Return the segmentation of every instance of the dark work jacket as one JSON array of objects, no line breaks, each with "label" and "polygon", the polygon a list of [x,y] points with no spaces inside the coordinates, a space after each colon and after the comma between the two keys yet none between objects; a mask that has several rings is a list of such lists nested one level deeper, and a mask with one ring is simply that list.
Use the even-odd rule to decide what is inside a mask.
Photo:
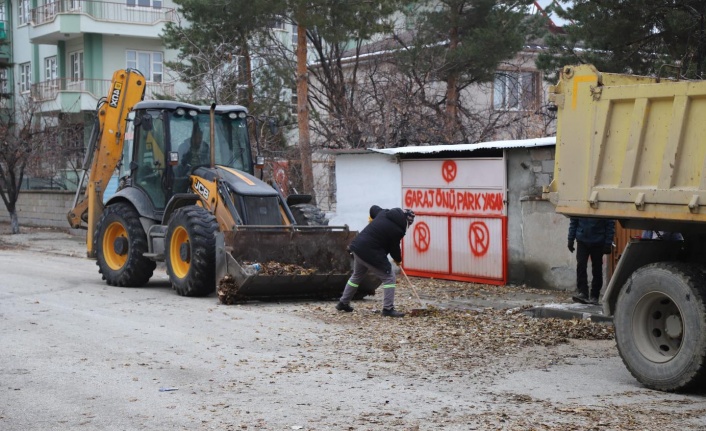
[{"label": "dark work jacket", "polygon": [[593,244],[612,244],[615,232],[615,221],[611,219],[589,218],[583,218],[571,217],[568,236],[568,240],[571,242],[575,240],[586,243]]},{"label": "dark work jacket", "polygon": [[402,209],[398,208],[394,208],[389,210],[382,209],[376,213],[373,219],[354,239],[349,248],[361,259],[367,263],[377,268],[386,272],[391,272],[391,265],[387,257],[388,253],[395,261],[402,261],[400,243],[406,232],[407,225],[406,218]]}]

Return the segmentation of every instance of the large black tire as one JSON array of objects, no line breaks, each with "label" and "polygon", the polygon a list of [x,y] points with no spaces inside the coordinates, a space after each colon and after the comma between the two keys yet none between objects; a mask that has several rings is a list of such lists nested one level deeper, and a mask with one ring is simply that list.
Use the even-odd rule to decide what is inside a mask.
[{"label": "large black tire", "polygon": [[214,292],[216,288],[215,277],[216,246],[215,234],[219,228],[215,216],[200,206],[192,205],[178,209],[171,218],[168,224],[166,239],[166,266],[173,288],[179,295],[192,297],[199,296],[206,296]]},{"label": "large black tire", "polygon": [[642,267],[635,271],[622,288],[617,301],[614,322],[617,347],[624,363],[635,378],[649,388],[665,391],[684,391],[701,387],[706,380],[706,294],[704,285],[706,278],[698,266],[681,263],[659,262]]},{"label": "large black tire", "polygon": [[314,205],[308,204],[296,204],[290,206],[290,210],[297,224],[308,226],[324,226],[328,225],[328,219],[326,219],[325,214],[322,210]]},{"label": "large black tire", "polygon": [[132,205],[122,202],[108,206],[104,211],[97,224],[94,243],[99,271],[107,283],[114,286],[137,287],[143,286],[150,280],[157,263],[142,255],[148,251],[147,237],[140,221],[139,215]]}]

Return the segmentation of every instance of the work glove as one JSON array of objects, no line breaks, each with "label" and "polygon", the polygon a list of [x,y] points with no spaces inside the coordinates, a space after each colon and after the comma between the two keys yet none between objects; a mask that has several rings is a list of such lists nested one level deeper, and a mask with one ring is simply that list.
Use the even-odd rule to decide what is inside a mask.
[{"label": "work glove", "polygon": [[612,253],[612,245],[610,244],[605,244],[603,250],[603,254],[607,255]]},{"label": "work glove", "polygon": [[568,243],[568,250],[572,253],[573,253],[575,249],[574,245],[574,241],[573,240],[569,240]]}]

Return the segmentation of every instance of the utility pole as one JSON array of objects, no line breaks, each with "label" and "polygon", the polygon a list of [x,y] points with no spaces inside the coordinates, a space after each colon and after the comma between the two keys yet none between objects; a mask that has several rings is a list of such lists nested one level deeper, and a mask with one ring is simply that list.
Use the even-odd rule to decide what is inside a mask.
[{"label": "utility pole", "polygon": [[304,193],[310,193],[313,197],[313,204],[316,200],[313,184],[313,171],[310,140],[309,125],[308,92],[307,46],[306,35],[306,28],[304,25],[303,15],[305,14],[304,5],[300,6],[299,17],[297,25],[297,74],[296,72],[298,126],[300,154],[301,158],[302,185]]}]

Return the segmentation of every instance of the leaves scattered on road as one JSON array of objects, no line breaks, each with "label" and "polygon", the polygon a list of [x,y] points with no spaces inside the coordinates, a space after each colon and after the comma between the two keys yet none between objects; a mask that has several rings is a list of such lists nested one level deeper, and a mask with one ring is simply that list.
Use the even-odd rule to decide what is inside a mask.
[{"label": "leaves scattered on road", "polygon": [[[351,313],[337,312],[333,303],[313,303],[303,309],[309,314],[322,321],[344,325],[344,336],[333,342],[358,346],[358,360],[370,360],[395,360],[415,368],[432,372],[463,370],[496,357],[512,354],[523,348],[538,346],[544,347],[567,343],[570,339],[599,340],[613,339],[614,334],[612,326],[587,320],[541,319],[533,318],[524,312],[531,307],[530,303],[544,303],[554,300],[557,294],[523,287],[506,287],[423,279],[414,279],[415,286],[423,298],[434,298],[434,304],[454,304],[455,310],[430,306],[426,312],[417,317],[391,318],[380,316],[381,296],[353,302],[355,311]],[[419,303],[398,287],[396,307],[402,310],[411,310],[420,307]],[[524,298],[525,305],[508,308],[475,305],[489,303],[503,296],[507,298]]]}]

